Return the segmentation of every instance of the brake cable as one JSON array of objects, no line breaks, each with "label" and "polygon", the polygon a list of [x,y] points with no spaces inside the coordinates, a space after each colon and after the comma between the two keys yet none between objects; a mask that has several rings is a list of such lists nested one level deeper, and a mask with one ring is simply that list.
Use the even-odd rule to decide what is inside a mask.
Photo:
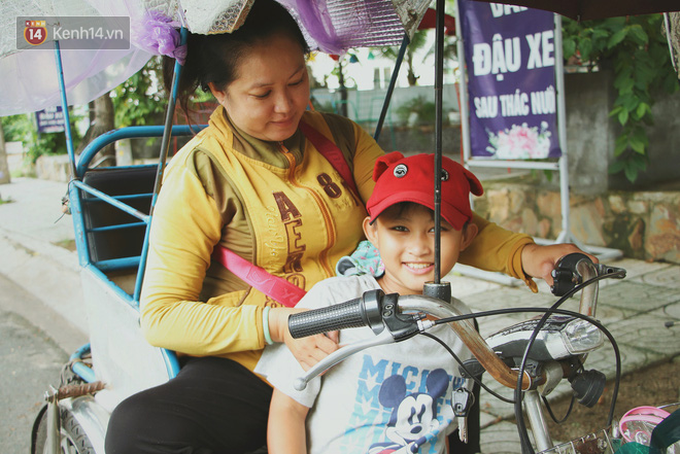
[{"label": "brake cable", "polygon": [[[522,376],[526,367],[529,353],[541,329],[548,319],[566,300],[579,291],[588,286],[605,278],[616,276],[620,276],[623,272],[619,271],[618,272],[608,273],[596,276],[568,291],[553,304],[546,312],[537,324],[528,342],[520,365],[518,377],[518,384],[514,391],[515,409],[515,417],[518,429],[522,451],[530,454],[534,454],[534,451],[529,440],[528,433],[522,414]],[[588,321],[600,329],[608,338],[614,349],[616,360],[616,366],[615,383],[612,396],[612,402],[607,422],[607,426],[611,425],[613,418],[618,391],[621,373],[620,354],[618,347],[611,333],[600,323],[590,319]]]}]

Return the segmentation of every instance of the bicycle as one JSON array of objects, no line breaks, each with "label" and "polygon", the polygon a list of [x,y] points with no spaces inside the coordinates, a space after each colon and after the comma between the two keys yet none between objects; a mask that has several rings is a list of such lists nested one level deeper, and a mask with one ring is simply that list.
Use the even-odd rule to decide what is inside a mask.
[{"label": "bicycle", "polygon": [[[579,403],[592,407],[604,391],[606,376],[595,369],[585,370],[584,364],[587,354],[601,347],[606,336],[614,349],[616,360],[616,373],[611,406],[606,427],[612,427],[615,403],[621,371],[619,352],[614,339],[607,329],[595,319],[598,294],[598,281],[605,278],[624,278],[626,273],[624,269],[594,263],[584,254],[570,254],[562,259],[553,272],[555,282],[551,289],[559,299],[552,307],[503,309],[465,315],[457,312],[450,304],[445,284],[427,284],[423,295],[406,295],[386,294],[379,290],[367,291],[363,296],[337,305],[293,315],[289,320],[290,333],[296,338],[342,329],[367,326],[376,334],[375,338],[342,347],[319,362],[298,379],[297,387],[302,390],[308,382],[348,357],[367,348],[407,340],[416,335],[430,335],[427,331],[438,324],[448,324],[471,351],[473,359],[462,362],[449,351],[459,363],[461,374],[477,382],[494,396],[509,401],[481,384],[481,374],[486,371],[498,382],[514,390],[513,404],[523,453],[534,453],[534,445],[530,442],[524,412],[534,438],[536,449],[542,453],[612,453],[620,442],[608,429],[555,447],[546,425],[545,408],[551,413],[546,398],[562,380],[568,380]],[[472,318],[510,313],[511,312],[535,312],[543,315],[508,327],[484,340],[471,323]],[[455,396],[452,401],[461,434],[465,438],[466,418],[470,400],[470,391],[467,395]],[[581,294],[579,311],[564,310],[559,307],[579,290]]]}]

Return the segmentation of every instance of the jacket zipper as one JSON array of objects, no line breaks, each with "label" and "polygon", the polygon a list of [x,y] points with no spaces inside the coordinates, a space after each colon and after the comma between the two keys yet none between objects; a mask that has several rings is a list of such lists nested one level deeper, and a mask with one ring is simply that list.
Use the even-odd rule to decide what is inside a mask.
[{"label": "jacket zipper", "polygon": [[321,211],[323,219],[328,231],[328,246],[320,254],[320,264],[329,278],[335,274],[332,266],[331,268],[328,258],[328,252],[331,246],[335,244],[336,238],[336,234],[331,214],[323,200],[313,189],[302,185],[297,182],[294,175],[296,164],[296,160],[294,156],[285,146],[282,142],[278,142],[279,148],[289,162],[289,167],[288,178],[294,186],[307,191],[311,194]]}]

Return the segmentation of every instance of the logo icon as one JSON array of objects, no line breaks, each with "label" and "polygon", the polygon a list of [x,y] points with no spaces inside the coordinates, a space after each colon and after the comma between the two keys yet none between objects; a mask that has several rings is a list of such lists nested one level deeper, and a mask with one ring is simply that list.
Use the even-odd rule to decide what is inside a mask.
[{"label": "logo icon", "polygon": [[24,38],[26,42],[34,46],[37,46],[45,42],[47,38],[47,34],[46,21],[42,20],[26,20],[25,23],[24,34]]}]

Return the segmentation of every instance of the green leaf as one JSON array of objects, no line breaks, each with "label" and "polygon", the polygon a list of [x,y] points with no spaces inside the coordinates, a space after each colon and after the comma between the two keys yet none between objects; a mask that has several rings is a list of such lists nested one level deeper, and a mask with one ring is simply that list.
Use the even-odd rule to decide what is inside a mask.
[{"label": "green leaf", "polygon": [[643,45],[647,44],[649,40],[648,36],[644,29],[638,24],[636,24],[629,27],[629,35],[636,40],[638,44]]},{"label": "green leaf", "polygon": [[592,36],[593,40],[597,40],[607,38],[609,37],[609,33],[605,30],[601,29],[594,29],[593,32]]},{"label": "green leaf", "polygon": [[623,107],[621,106],[616,106],[610,111],[608,116],[611,117],[617,116],[623,109]]},{"label": "green leaf", "polygon": [[576,44],[575,40],[571,38],[568,38],[563,40],[563,57],[566,59],[572,56],[576,53]]},{"label": "green leaf", "polygon": [[635,141],[640,142],[646,147],[649,145],[648,136],[645,129],[637,124],[633,129],[630,135],[630,139]]},{"label": "green leaf", "polygon": [[618,119],[621,125],[625,125],[627,122],[629,117],[629,113],[628,110],[624,109],[623,109],[619,112]]},{"label": "green leaf", "polygon": [[632,90],[631,93],[621,94],[624,96],[621,96],[622,107],[629,112],[635,111],[640,102],[638,98],[632,94]]},{"label": "green leaf", "polygon": [[647,112],[651,113],[651,108],[647,103],[641,102],[637,105],[636,113],[638,117],[638,118],[642,118]]},{"label": "green leaf", "polygon": [[645,171],[647,167],[647,162],[645,158],[645,156],[638,154],[633,154],[630,159],[631,164],[639,170],[641,171]]},{"label": "green leaf", "polygon": [[624,168],[625,166],[625,162],[621,160],[616,160],[609,165],[609,169],[608,170],[609,174],[613,174],[621,172]]},{"label": "green leaf", "polygon": [[635,81],[635,86],[638,90],[647,92],[649,87],[654,80],[657,74],[656,67],[655,63],[651,61],[647,63],[640,60],[636,65],[633,77],[634,77]]},{"label": "green leaf", "polygon": [[628,75],[621,75],[616,77],[614,84],[615,88],[617,88],[620,93],[623,94],[632,92],[635,82],[633,78]]},{"label": "green leaf", "polygon": [[645,153],[645,144],[641,141],[635,138],[631,138],[629,142],[630,146],[636,153],[644,155]]},{"label": "green leaf", "polygon": [[638,173],[638,169],[635,167],[631,165],[626,165],[624,168],[624,173],[627,179],[632,183],[637,179]]},{"label": "green leaf", "polygon": [[618,17],[609,18],[604,20],[603,23],[604,26],[612,30],[616,30],[621,28],[625,26],[626,22],[626,17],[620,16],[616,16]]},{"label": "green leaf", "polygon": [[615,158],[620,156],[627,150],[628,146],[628,142],[627,137],[623,136],[619,136],[616,141],[615,145],[614,154]]},{"label": "green leaf", "polygon": [[607,43],[607,49],[611,49],[623,41],[626,37],[628,33],[629,27],[624,27],[614,33],[609,39]]},{"label": "green leaf", "polygon": [[590,55],[593,48],[592,42],[591,40],[586,38],[586,39],[581,40],[579,47],[579,48],[581,55],[583,61],[587,61],[591,60],[591,55]]}]

